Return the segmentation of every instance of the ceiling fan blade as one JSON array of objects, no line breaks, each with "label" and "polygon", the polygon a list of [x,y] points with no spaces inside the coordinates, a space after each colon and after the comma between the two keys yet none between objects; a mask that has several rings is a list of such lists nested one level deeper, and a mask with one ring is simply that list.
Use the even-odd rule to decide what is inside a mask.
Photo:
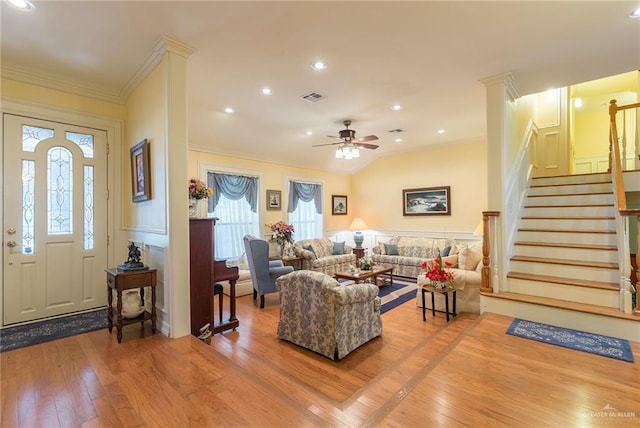
[{"label": "ceiling fan blade", "polygon": [[378,140],[378,137],[374,135],[370,135],[362,137],[361,137],[355,140],[357,141],[354,142],[362,142],[373,141]]},{"label": "ceiling fan blade", "polygon": [[345,142],[344,141],[341,137],[335,136],[329,136],[327,137],[335,139],[341,142]]},{"label": "ceiling fan blade", "polygon": [[327,146],[343,144],[343,142],[338,142],[336,143],[330,143],[324,144],[312,145],[312,147],[316,147]]},{"label": "ceiling fan blade", "polygon": [[373,144],[361,143],[357,142],[359,143],[355,143],[355,146],[359,148],[374,149],[376,149],[380,146]]}]

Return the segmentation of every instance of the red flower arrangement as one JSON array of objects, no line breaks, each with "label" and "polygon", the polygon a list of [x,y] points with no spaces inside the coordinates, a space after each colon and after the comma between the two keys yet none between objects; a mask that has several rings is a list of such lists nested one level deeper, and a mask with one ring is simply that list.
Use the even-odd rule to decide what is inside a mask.
[{"label": "red flower arrangement", "polygon": [[433,283],[439,283],[444,285],[449,283],[454,280],[454,276],[452,272],[444,268],[443,265],[449,268],[453,266],[451,262],[447,261],[443,262],[441,257],[439,253],[434,259],[427,261],[422,261],[421,268],[426,271],[424,276],[431,281],[432,285],[436,285]]}]

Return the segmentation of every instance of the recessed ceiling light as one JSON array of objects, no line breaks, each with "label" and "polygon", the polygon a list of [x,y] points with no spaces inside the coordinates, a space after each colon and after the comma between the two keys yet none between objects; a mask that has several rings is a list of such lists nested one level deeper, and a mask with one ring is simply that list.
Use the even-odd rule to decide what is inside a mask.
[{"label": "recessed ceiling light", "polygon": [[229,113],[230,114],[234,113],[234,109],[230,107],[226,107],[224,110],[225,113]]},{"label": "recessed ceiling light", "polygon": [[440,134],[444,134],[445,132],[445,130],[443,129],[439,129],[438,132]]},{"label": "recessed ceiling light", "polygon": [[582,107],[583,103],[582,99],[580,98],[575,98],[574,101],[574,107],[578,108]]},{"label": "recessed ceiling light", "polygon": [[260,91],[263,95],[271,95],[273,93],[272,89],[271,89],[267,87],[263,87],[265,88],[261,88]]},{"label": "recessed ceiling light", "polygon": [[391,107],[392,110],[397,111],[402,109],[402,106],[397,104]]},{"label": "recessed ceiling light", "polygon": [[629,15],[630,18],[640,18],[640,8],[638,8]]},{"label": "recessed ceiling light", "polygon": [[310,131],[306,131],[306,135],[311,136],[309,135],[313,135],[313,132],[309,130]]},{"label": "recessed ceiling light", "polygon": [[311,68],[317,71],[320,71],[325,69],[328,67],[327,64],[321,61],[317,61],[310,64],[310,66]]},{"label": "recessed ceiling light", "polygon": [[31,11],[35,10],[35,5],[29,1],[27,0],[4,0],[5,3],[17,9],[24,11]]},{"label": "recessed ceiling light", "polygon": [[402,142],[402,139],[400,138],[398,138],[394,140],[396,141],[394,142],[398,143]]}]

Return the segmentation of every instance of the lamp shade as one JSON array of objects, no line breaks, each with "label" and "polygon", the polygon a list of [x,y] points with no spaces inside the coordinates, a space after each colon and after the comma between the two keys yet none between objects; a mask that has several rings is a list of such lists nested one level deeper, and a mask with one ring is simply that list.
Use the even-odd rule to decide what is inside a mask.
[{"label": "lamp shade", "polygon": [[484,233],[484,223],[485,222],[481,221],[476,228],[473,233],[475,235],[483,235]]},{"label": "lamp shade", "polygon": [[368,227],[364,221],[360,218],[355,218],[352,222],[349,228],[350,230],[357,231],[368,229]]}]

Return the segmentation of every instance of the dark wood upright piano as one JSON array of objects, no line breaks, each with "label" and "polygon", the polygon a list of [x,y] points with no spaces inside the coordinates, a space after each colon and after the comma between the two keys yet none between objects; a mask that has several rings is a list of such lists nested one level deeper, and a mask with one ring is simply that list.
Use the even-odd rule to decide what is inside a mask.
[{"label": "dark wood upright piano", "polygon": [[[228,267],[224,260],[214,260],[214,234],[215,218],[194,218],[189,220],[190,242],[190,298],[191,320],[191,335],[200,336],[200,330],[205,324],[210,323],[213,334],[237,328],[240,324],[236,316],[235,285],[239,275],[237,267]],[[230,316],[228,321],[218,325],[213,325],[213,283],[228,280],[230,284]]]}]

